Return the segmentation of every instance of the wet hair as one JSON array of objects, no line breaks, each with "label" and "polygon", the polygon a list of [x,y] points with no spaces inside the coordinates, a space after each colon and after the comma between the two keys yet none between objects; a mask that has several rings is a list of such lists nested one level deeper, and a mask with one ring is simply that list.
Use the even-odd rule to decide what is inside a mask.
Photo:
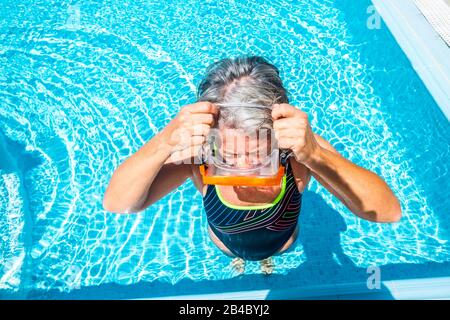
[{"label": "wet hair", "polygon": [[[271,106],[275,103],[288,103],[288,94],[282,83],[278,68],[269,62],[265,58],[258,56],[244,56],[233,58],[225,58],[214,63],[207,68],[205,76],[198,87],[198,92],[197,101],[207,101],[220,104],[226,104],[228,107],[221,107],[219,115],[218,127],[222,127],[249,130],[261,128],[272,128]],[[245,108],[239,107],[246,104],[257,105],[263,106],[261,107]]]}]

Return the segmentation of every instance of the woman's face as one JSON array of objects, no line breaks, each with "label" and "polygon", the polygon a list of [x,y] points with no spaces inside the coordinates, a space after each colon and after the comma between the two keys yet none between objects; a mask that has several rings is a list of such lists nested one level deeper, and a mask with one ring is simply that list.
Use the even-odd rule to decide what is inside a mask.
[{"label": "woman's face", "polygon": [[221,130],[220,134],[221,142],[218,147],[218,152],[222,160],[226,166],[230,166],[236,169],[246,170],[259,167],[267,163],[267,160],[271,153],[271,141],[270,130],[265,129],[257,131],[259,133],[252,134],[246,133],[242,130],[225,128]]}]

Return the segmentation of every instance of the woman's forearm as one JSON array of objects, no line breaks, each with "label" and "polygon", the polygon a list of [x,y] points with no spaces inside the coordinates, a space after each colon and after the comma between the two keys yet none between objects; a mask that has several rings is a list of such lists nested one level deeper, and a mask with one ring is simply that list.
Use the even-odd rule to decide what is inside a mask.
[{"label": "woman's forearm", "polygon": [[399,202],[387,184],[378,176],[374,173],[356,165],[338,154],[319,146],[310,159],[304,163],[312,172],[316,179],[324,185],[329,191],[333,193],[355,214],[367,220],[379,222],[391,222],[398,221],[401,216],[401,208]]},{"label": "woman's forearm", "polygon": [[199,102],[183,106],[176,117],[160,132],[117,168],[111,179],[103,200],[103,206],[106,210],[119,213],[140,211],[157,201],[184,182],[192,173],[191,162],[185,164],[185,160],[190,161],[198,155],[198,150],[202,145],[218,112],[218,108],[210,102]]},{"label": "woman's forearm", "polygon": [[103,203],[103,207],[108,211],[119,213],[131,212],[142,205],[146,199],[148,191],[159,171],[171,153],[170,145],[166,143],[167,132],[163,130],[150,140],[135,153],[119,166],[113,174],[104,196]]}]

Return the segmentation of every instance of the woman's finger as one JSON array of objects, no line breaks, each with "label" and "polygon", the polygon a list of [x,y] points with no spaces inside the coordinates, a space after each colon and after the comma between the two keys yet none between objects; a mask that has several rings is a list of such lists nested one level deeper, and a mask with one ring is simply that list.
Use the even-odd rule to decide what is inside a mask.
[{"label": "woman's finger", "polygon": [[190,120],[192,124],[206,124],[210,125],[210,126],[214,124],[214,115],[212,114],[199,113],[195,113],[195,114],[190,115],[189,121]]},{"label": "woman's finger", "polygon": [[193,126],[192,126],[190,131],[192,136],[207,136],[210,130],[211,129],[209,125],[205,124],[198,124]]},{"label": "woman's finger", "polygon": [[273,123],[273,127],[275,130],[282,129],[290,128],[291,129],[297,128],[301,128],[306,126],[306,123],[304,119],[295,117],[290,117],[292,118],[282,118],[274,121]]},{"label": "woman's finger", "polygon": [[296,140],[291,138],[283,138],[279,140],[278,141],[278,147],[281,149],[291,149],[295,146],[296,142]]},{"label": "woman's finger", "polygon": [[296,129],[288,128],[284,128],[286,129],[279,129],[275,130],[275,138],[278,140],[284,138],[294,139],[298,139],[302,137],[304,134],[302,130],[302,128]]},{"label": "woman's finger", "polygon": [[193,114],[199,114],[197,113],[204,114],[213,114],[217,115],[218,113],[218,107],[212,103],[207,101],[202,101],[204,102],[200,102],[185,106],[185,110]]},{"label": "woman's finger", "polygon": [[294,115],[296,109],[292,106],[288,104],[275,104],[272,111],[272,118],[275,120],[282,118],[285,118],[290,117]]},{"label": "woman's finger", "polygon": [[206,139],[205,136],[201,135],[196,135],[198,136],[192,136],[190,139],[190,146],[196,146],[203,145]]}]

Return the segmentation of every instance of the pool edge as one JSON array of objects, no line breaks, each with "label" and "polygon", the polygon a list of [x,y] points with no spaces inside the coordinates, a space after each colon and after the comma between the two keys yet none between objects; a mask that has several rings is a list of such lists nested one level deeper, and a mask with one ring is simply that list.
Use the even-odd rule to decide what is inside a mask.
[{"label": "pool edge", "polygon": [[413,67],[448,120],[450,119],[450,48],[433,28],[416,6],[412,0],[399,0],[393,1],[375,0],[371,0],[378,12],[403,51],[410,61]]},{"label": "pool edge", "polygon": [[191,295],[165,296],[149,298],[132,299],[135,300],[291,300],[314,299],[341,300],[353,300],[357,299],[370,300],[407,300],[411,299],[430,300],[450,300],[450,277],[436,277],[434,278],[425,278],[398,280],[381,281],[381,288],[371,289],[368,288],[367,283],[363,282],[311,286],[272,290],[268,289],[262,290],[229,292],[223,293]]}]

